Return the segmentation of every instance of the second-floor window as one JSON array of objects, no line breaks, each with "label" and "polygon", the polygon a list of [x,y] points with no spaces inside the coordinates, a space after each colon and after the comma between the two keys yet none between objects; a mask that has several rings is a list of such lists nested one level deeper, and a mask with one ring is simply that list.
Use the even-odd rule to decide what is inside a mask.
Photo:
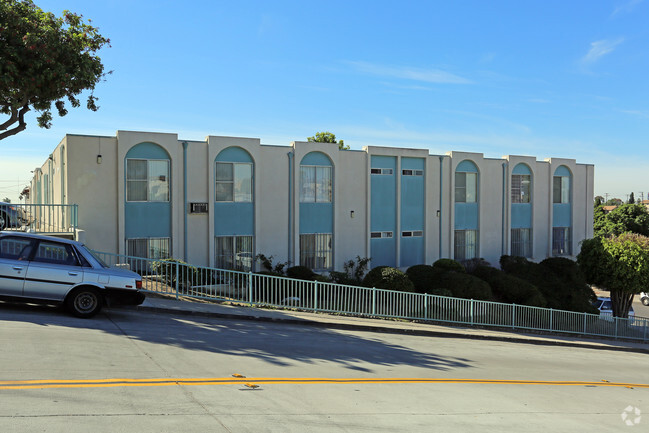
[{"label": "second-floor window", "polygon": [[169,160],[127,159],[126,175],[127,185],[126,191],[127,201],[132,202],[169,202]]},{"label": "second-floor window", "polygon": [[324,203],[332,201],[332,168],[329,166],[310,166],[302,165],[300,168],[300,202],[309,202]]},{"label": "second-floor window", "polygon": [[553,176],[553,203],[570,203],[570,177],[566,176]]},{"label": "second-floor window", "polygon": [[467,172],[455,172],[455,203],[473,203],[477,202],[477,173]]},{"label": "second-floor window", "polygon": [[512,175],[511,194],[511,203],[530,203],[530,197],[531,175],[523,175],[515,174]]},{"label": "second-floor window", "polygon": [[248,163],[240,163],[216,162],[216,182],[215,186],[217,202],[252,202],[252,164]]}]

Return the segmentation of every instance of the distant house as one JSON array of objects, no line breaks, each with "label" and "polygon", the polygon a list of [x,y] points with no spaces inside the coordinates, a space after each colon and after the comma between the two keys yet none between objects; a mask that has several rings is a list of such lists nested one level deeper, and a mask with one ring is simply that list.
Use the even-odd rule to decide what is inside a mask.
[{"label": "distant house", "polygon": [[619,206],[613,205],[609,205],[605,206],[602,206],[604,213],[607,214],[609,213],[618,207]]}]

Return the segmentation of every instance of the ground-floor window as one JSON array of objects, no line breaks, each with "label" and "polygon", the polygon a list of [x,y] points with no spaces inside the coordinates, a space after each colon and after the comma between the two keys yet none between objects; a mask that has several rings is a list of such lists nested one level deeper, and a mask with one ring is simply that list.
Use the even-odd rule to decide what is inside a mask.
[{"label": "ground-floor window", "polygon": [[467,260],[475,258],[478,258],[478,230],[455,230],[454,249],[454,258],[458,261]]},{"label": "ground-floor window", "polygon": [[313,270],[319,271],[332,270],[332,235],[329,233],[317,233],[315,234],[300,234],[300,265],[305,266]]},{"label": "ground-floor window", "polygon": [[134,238],[126,240],[127,255],[135,257],[139,257],[151,259],[165,259],[170,257],[170,238]]},{"label": "ground-floor window", "polygon": [[254,253],[253,244],[253,236],[217,236],[215,239],[215,267],[222,269],[226,269],[249,272],[253,270]]},{"label": "ground-floor window", "polygon": [[511,255],[516,256],[528,258],[532,258],[532,229],[528,228],[518,228],[511,230]]},{"label": "ground-floor window", "polygon": [[571,244],[570,227],[553,227],[552,232],[552,255],[556,256],[571,255]]}]

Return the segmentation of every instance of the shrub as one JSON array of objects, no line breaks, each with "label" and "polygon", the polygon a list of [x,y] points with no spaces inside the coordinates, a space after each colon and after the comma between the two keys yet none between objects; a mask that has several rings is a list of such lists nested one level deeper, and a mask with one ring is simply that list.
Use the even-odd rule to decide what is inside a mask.
[{"label": "shrub", "polygon": [[175,287],[177,280],[179,289],[187,289],[199,279],[198,270],[196,267],[190,265],[183,261],[172,258],[151,262],[150,266],[152,271],[161,278],[162,282],[169,286]]},{"label": "shrub", "polygon": [[288,266],[288,262],[281,262],[277,264],[273,265],[273,256],[266,256],[263,254],[259,254],[255,256],[255,260],[260,261],[262,266],[265,271],[259,272],[259,274],[271,275],[278,276],[283,276],[285,273],[285,267]]},{"label": "shrub", "polygon": [[448,289],[444,288],[438,288],[434,289],[430,289],[428,292],[429,294],[434,295],[448,297],[453,297],[453,293]]},{"label": "shrub", "polygon": [[305,266],[294,266],[286,269],[286,273],[287,277],[295,279],[311,281],[315,279],[316,274],[309,268]]},{"label": "shrub", "polygon": [[490,265],[491,264],[482,258],[473,258],[471,259],[462,261],[461,263],[464,268],[466,272],[470,274],[474,272],[477,267],[484,266],[489,267]]},{"label": "shrub", "polygon": [[439,271],[435,270],[431,265],[414,265],[407,269],[406,274],[414,286],[415,291],[418,293],[426,293],[429,288],[433,286],[433,280],[439,275]]},{"label": "shrub", "polygon": [[436,280],[434,289],[448,289],[454,297],[469,299],[493,301],[494,297],[489,284],[479,278],[469,274],[454,272],[445,272],[440,274]]},{"label": "shrub", "polygon": [[407,275],[398,269],[386,266],[380,266],[371,270],[366,276],[362,283],[368,287],[372,287],[389,290],[409,292],[413,292],[414,288],[413,283],[408,279]]},{"label": "shrub", "polygon": [[330,274],[331,281],[339,284],[352,285],[361,285],[371,258],[356,256],[356,260],[348,260],[343,265],[344,272],[331,271]]},{"label": "shrub", "polygon": [[464,267],[458,262],[452,259],[446,259],[442,258],[444,259],[440,259],[433,263],[433,268],[438,271],[443,272],[451,271],[454,272],[465,273],[466,271]]},{"label": "shrub", "polygon": [[539,290],[532,284],[522,279],[506,273],[493,267],[483,266],[479,266],[474,270],[473,275],[488,283],[497,301],[501,302],[540,307],[545,307],[547,303]]}]

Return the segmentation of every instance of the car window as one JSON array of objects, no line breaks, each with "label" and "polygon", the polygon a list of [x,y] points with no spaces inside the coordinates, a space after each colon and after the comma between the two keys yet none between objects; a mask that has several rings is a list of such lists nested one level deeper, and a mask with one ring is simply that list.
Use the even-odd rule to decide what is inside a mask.
[{"label": "car window", "polygon": [[32,241],[29,239],[25,239],[14,237],[4,237],[0,239],[0,258],[16,260],[26,260],[30,253]]},{"label": "car window", "polygon": [[72,246],[68,244],[64,244],[51,241],[41,241],[38,246],[33,261],[38,262],[48,263],[72,266],[79,266],[79,263],[73,252]]}]

